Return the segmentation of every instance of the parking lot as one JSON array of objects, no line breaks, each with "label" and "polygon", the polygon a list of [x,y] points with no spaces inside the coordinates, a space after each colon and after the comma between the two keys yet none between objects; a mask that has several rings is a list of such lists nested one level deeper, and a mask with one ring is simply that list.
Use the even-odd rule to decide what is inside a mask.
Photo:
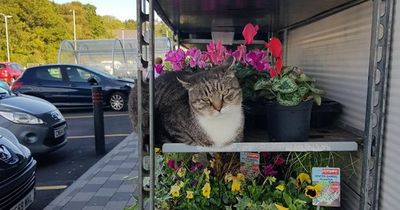
[{"label": "parking lot", "polygon": [[[95,150],[93,118],[92,109],[80,111],[61,111],[68,123],[68,142],[66,146],[54,152],[41,156],[35,157],[38,162],[37,174],[36,195],[35,200],[29,210],[40,210],[53,200],[66,188],[78,178],[102,157],[96,155]],[[104,113],[105,131],[105,140],[107,153],[113,148],[132,131],[127,112],[115,112],[107,111]]]}]

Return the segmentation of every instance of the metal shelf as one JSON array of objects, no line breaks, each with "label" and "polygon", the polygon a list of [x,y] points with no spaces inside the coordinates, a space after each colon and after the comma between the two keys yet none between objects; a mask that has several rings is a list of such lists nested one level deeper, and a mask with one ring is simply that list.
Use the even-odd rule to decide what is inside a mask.
[{"label": "metal shelf", "polygon": [[330,129],[328,130],[314,130],[311,132],[309,141],[305,142],[271,142],[265,132],[258,130],[251,131],[248,135],[245,136],[245,142],[235,143],[222,147],[210,147],[194,146],[181,143],[167,143],[163,145],[162,150],[165,153],[186,153],[209,152],[307,152],[336,151],[358,151],[358,144],[361,140],[361,137],[352,134],[339,129]]}]

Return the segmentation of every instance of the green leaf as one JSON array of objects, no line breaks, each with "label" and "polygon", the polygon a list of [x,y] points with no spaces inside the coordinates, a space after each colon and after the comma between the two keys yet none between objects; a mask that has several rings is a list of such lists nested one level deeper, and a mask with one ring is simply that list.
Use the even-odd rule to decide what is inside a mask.
[{"label": "green leaf", "polygon": [[318,106],[320,106],[322,102],[321,96],[319,95],[312,95],[315,102]]},{"label": "green leaf", "polygon": [[292,204],[290,204],[289,207],[290,210],[297,210],[296,206]]},{"label": "green leaf", "polygon": [[291,93],[295,92],[298,88],[298,86],[294,80],[288,77],[282,77],[284,78],[274,80],[273,84],[272,85],[272,90],[277,91],[275,92],[286,93]]},{"label": "green leaf", "polygon": [[292,204],[292,199],[289,195],[289,193],[288,195],[285,191],[283,194],[283,197],[287,206],[293,205]]},{"label": "green leaf", "polygon": [[315,82],[315,79],[314,79],[310,77],[304,73],[301,73],[297,80],[297,81],[302,82]]},{"label": "green leaf", "polygon": [[254,90],[266,90],[271,89],[272,85],[272,84],[271,80],[262,79],[258,81],[254,84]]},{"label": "green leaf", "polygon": [[283,106],[295,106],[301,103],[302,99],[299,95],[295,93],[296,94],[282,94],[278,93],[277,98],[278,103]]}]

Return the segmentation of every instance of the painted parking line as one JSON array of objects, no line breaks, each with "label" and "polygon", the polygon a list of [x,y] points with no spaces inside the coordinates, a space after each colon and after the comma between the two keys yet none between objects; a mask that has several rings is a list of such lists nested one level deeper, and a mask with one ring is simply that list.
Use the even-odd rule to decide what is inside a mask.
[{"label": "painted parking line", "polygon": [[[82,135],[80,136],[69,136],[66,138],[71,139],[78,139],[91,138],[95,138],[95,136],[93,135]],[[131,134],[106,134],[105,137],[125,137]]]},{"label": "painted parking line", "polygon": [[68,187],[67,185],[53,185],[51,186],[36,186],[35,189],[39,191],[50,190],[59,190],[64,189]]},{"label": "painted parking line", "polygon": [[[76,116],[64,116],[65,119],[78,119],[93,118],[93,115],[80,115]],[[128,116],[128,114],[107,114],[109,115],[104,115],[104,117],[113,117]]]}]

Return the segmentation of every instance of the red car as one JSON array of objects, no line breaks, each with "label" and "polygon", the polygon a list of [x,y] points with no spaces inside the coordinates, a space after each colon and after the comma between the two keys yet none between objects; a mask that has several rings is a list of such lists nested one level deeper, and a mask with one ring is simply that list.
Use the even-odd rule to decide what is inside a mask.
[{"label": "red car", "polygon": [[2,80],[8,83],[8,84],[12,84],[22,73],[23,69],[18,63],[6,62],[0,62],[0,80]]}]

